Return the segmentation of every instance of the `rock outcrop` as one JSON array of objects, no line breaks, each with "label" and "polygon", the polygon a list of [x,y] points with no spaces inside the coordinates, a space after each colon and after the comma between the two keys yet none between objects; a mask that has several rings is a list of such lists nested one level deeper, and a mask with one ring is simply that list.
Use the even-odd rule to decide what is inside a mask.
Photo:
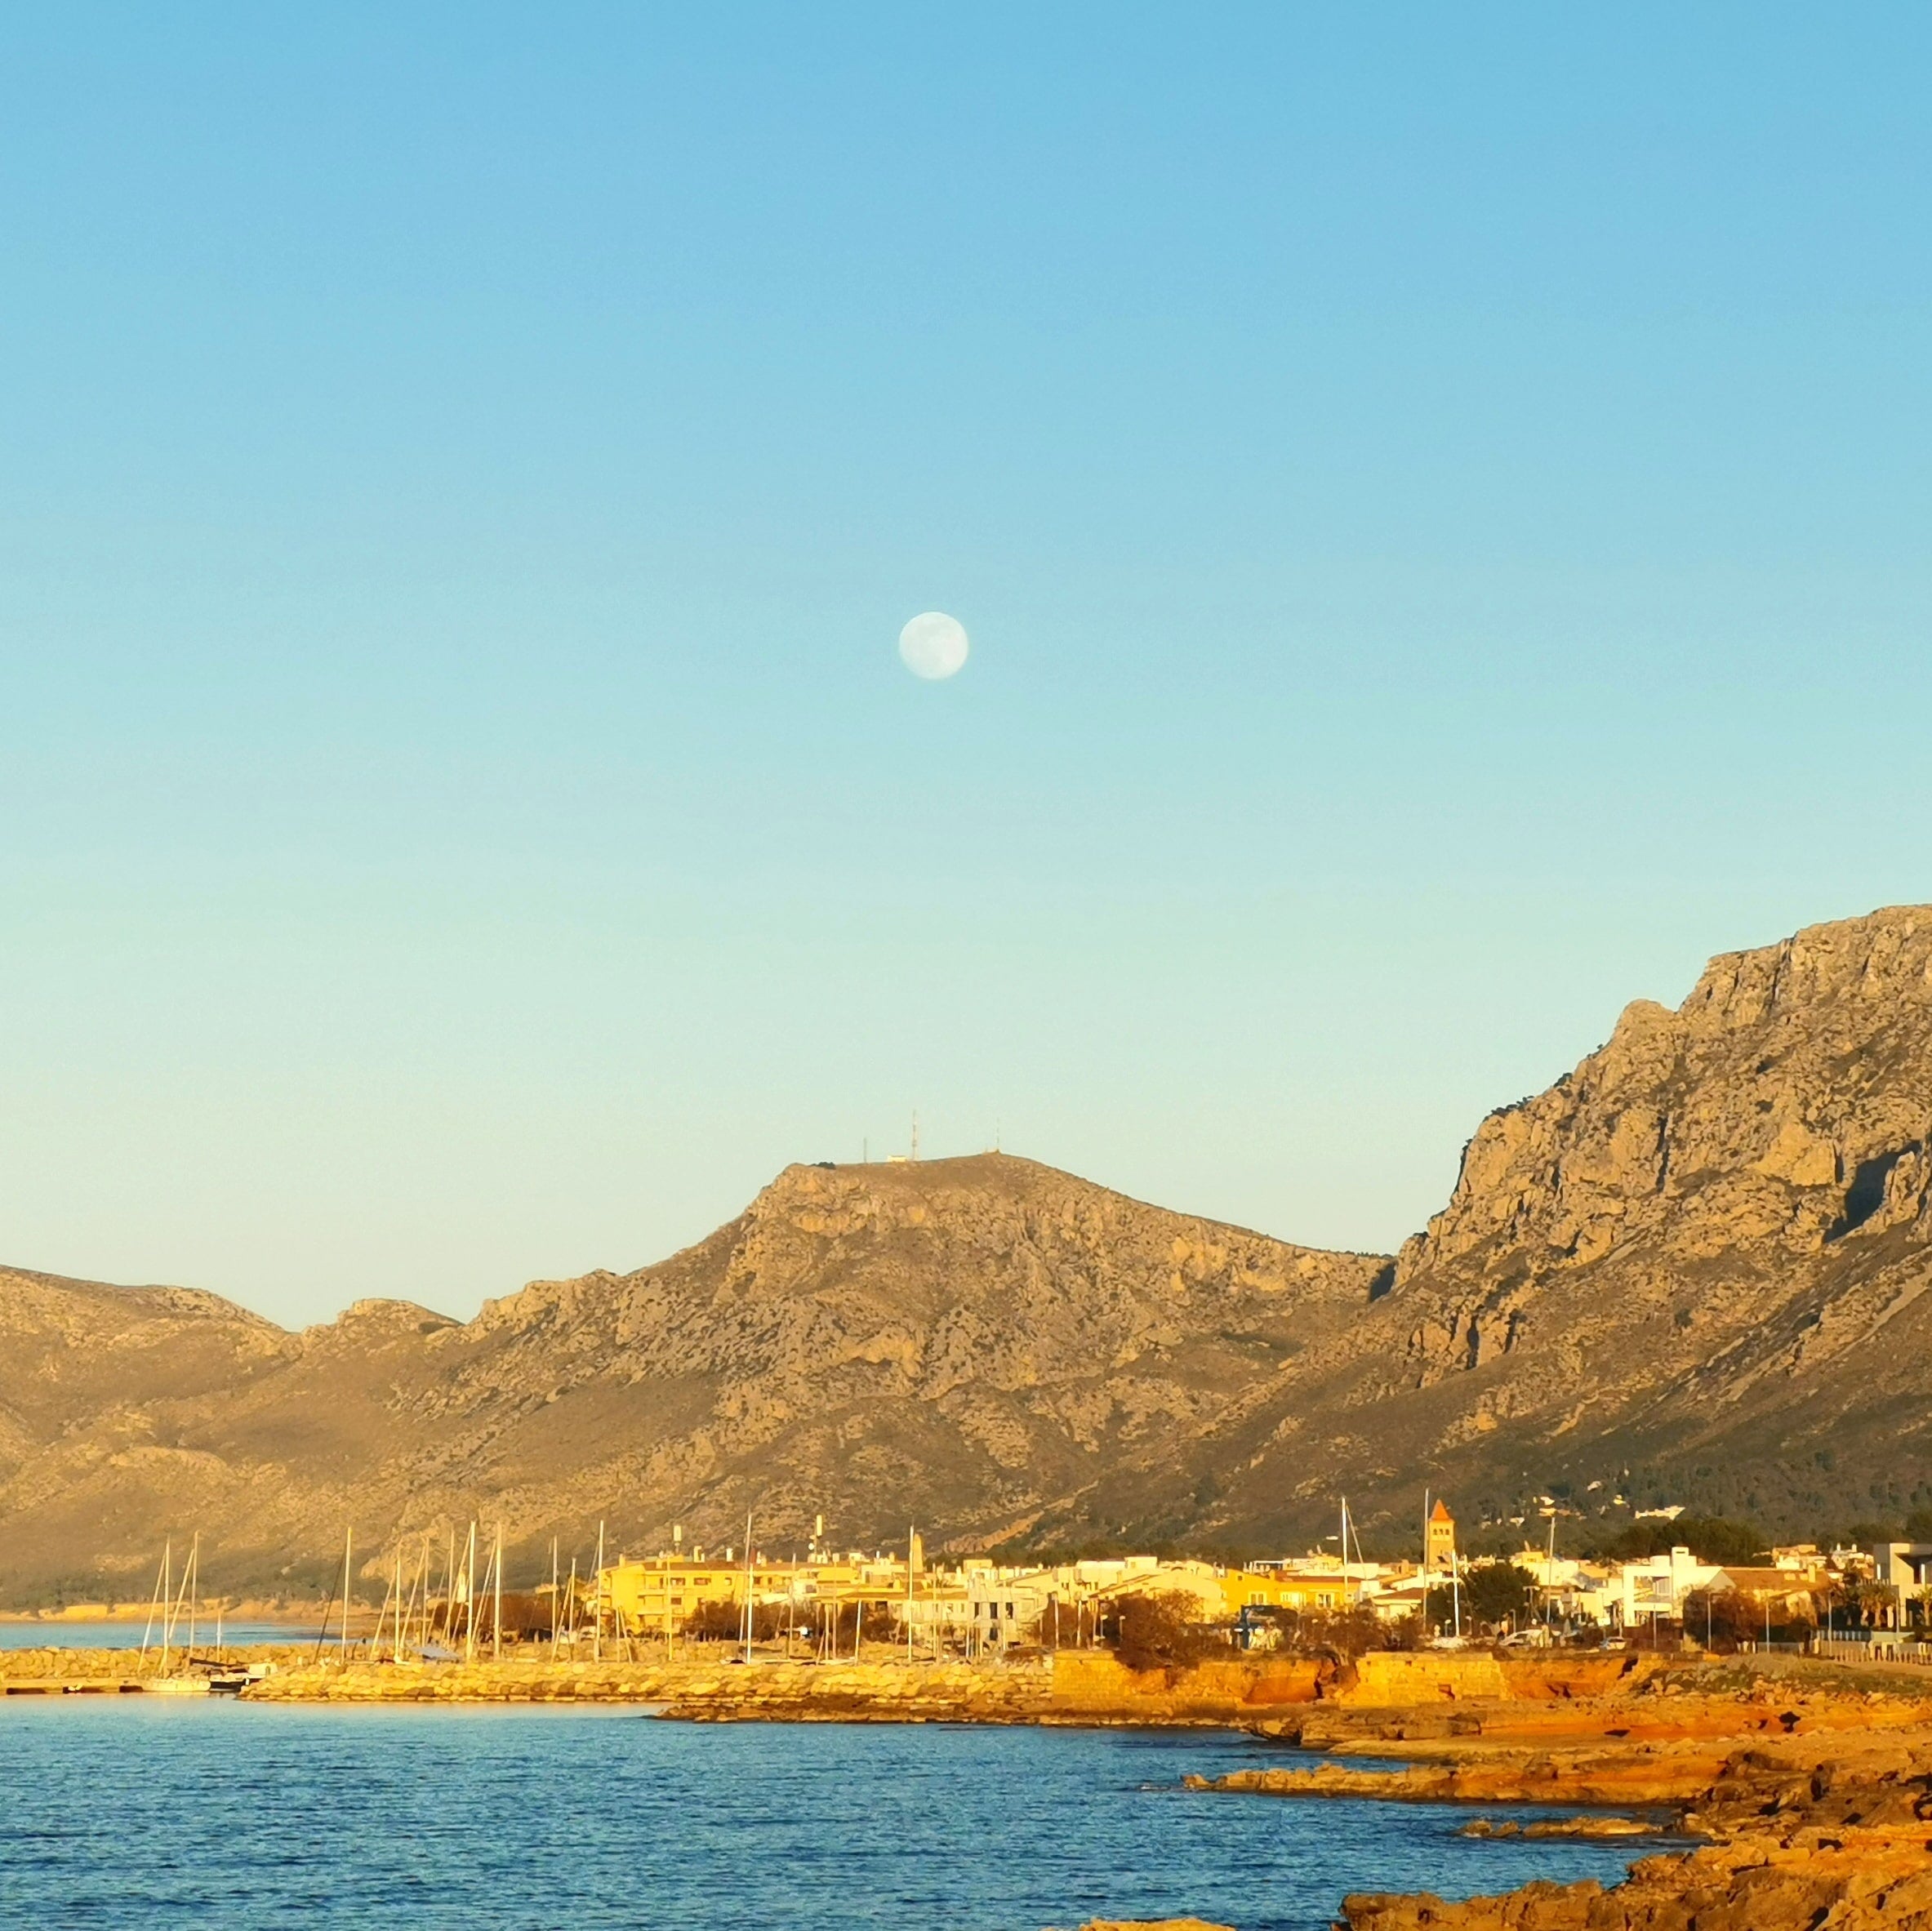
[{"label": "rock outcrop", "polygon": [[1867,1742],[1799,1742],[1740,1751],[1729,1758],[1704,1795],[1693,1825],[1717,1840],[1704,1849],[1640,1859],[1621,1884],[1534,1883],[1512,1893],[1451,1903],[1428,1895],[1356,1895],[1345,1899],[1340,1931],[1932,1931],[1932,1854],[1927,1851],[1927,1823],[1932,1821],[1932,1758],[1923,1730]]},{"label": "rock outcrop", "polygon": [[[1239,1773],[1200,1787],[1282,1795],[1533,1806],[1550,1813],[1535,1822],[1480,1815],[1464,1834],[1547,1837],[1574,1835],[1676,1837],[1679,1847],[1636,1861],[1623,1884],[1535,1882],[1508,1893],[1451,1902],[1431,1895],[1358,1894],[1345,1899],[1338,1931],[1809,1931],[1818,1926],[1932,1931],[1932,1711],[1916,1682],[1889,1693],[1861,1689],[1824,1669],[1737,1689],[1731,1671],[1658,1665],[1569,1709],[1565,1737],[1547,1725],[1548,1706],[1501,1699],[1484,1707],[1476,1724],[1454,1737],[1418,1744],[1401,1734],[1417,1711],[1389,1710],[1378,1741],[1337,1742],[1334,1747],[1422,1756],[1425,1761],[1378,1773],[1338,1764]],[[1583,1817],[1566,1813],[1576,1803],[1618,1808]]]}]

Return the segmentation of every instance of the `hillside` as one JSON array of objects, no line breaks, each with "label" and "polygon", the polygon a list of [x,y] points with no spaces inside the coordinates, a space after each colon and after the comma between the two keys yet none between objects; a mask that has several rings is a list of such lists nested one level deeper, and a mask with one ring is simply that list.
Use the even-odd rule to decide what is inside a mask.
[{"label": "hillside", "polygon": [[1272,1546],[1323,1530],[1345,1491],[1370,1529],[1406,1530],[1426,1482],[1453,1494],[1463,1519],[1518,1515],[1538,1490],[1594,1507],[1611,1493],[1755,1513],[1774,1527],[1891,1512],[1930,1499],[1932,910],[1908,908],[1810,929],[1780,945],[1716,959],[1681,1007],[1631,1006],[1607,1043],[1547,1091],[1481,1122],[1445,1209],[1395,1257],[1329,1254],[1153,1208],[1013,1156],[786,1170],[734,1222],[656,1266],[528,1286],[462,1325],[403,1302],[362,1302],[332,1324],[291,1335],[210,1296],[0,1272],[0,1597],[69,1586],[141,1589],[162,1534],[201,1529],[230,1586],[313,1582],[349,1521],[371,1553],[393,1534],[499,1517],[519,1551],[589,1549],[602,1516],[618,1545],[656,1544],[678,1522],[694,1540],[732,1540],[750,1508],[774,1542],[800,1537],[821,1512],[838,1540],[870,1546],[920,1525],[952,1546],[1169,1540]]},{"label": "hillside", "polygon": [[[166,1293],[0,1276],[0,1305],[22,1345],[0,1359],[0,1413],[18,1417],[0,1475],[0,1593],[105,1573],[129,1591],[147,1573],[161,1534],[200,1529],[229,1574],[260,1583],[314,1579],[350,1519],[363,1544],[483,1514],[523,1550],[592,1547],[600,1516],[618,1544],[655,1543],[682,1522],[695,1539],[728,1540],[752,1507],[772,1534],[799,1534],[821,1513],[837,1535],[866,1546],[900,1535],[912,1519],[964,1542],[1022,1533],[1045,1506],[1091,1490],[1108,1470],[1128,1463],[1191,1470],[1218,1419],[1274,1382],[1298,1350],[1346,1328],[1382,1261],[1320,1252],[1149,1207],[1027,1160],[995,1155],[904,1165],[789,1168],[737,1219],[697,1246],[637,1273],[533,1284],[461,1326],[402,1303],[361,1303],[333,1324],[288,1336],[206,1296],[160,1319]],[[109,1328],[127,1336],[97,1364]]]}]

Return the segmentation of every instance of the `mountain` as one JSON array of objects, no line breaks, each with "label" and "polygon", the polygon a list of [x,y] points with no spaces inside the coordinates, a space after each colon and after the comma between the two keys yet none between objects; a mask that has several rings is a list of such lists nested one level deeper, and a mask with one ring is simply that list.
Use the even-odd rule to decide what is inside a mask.
[{"label": "mountain", "polygon": [[1897,1514],[1931,1500],[1932,1199],[1932,910],[1917,906],[1813,928],[1775,945],[1717,957],[1675,1012],[1645,1001],[1627,1008],[1609,1042],[1543,1095],[1490,1115],[1469,1143],[1450,1203],[1401,1252],[1387,1300],[1298,1394],[1311,1422],[1344,1413],[1389,1414],[1400,1460],[1422,1455],[1493,1512],[1507,1510],[1527,1484],[1616,1486],[1629,1468],[1654,1499],[1747,1512],[1787,1527]]},{"label": "mountain", "polygon": [[738,1218],[697,1246],[638,1273],[534,1284],[461,1325],[403,1302],[360,1302],[335,1324],[290,1335],[211,1297],[0,1275],[0,1593],[143,1585],[164,1535],[201,1531],[225,1580],[309,1585],[327,1572],[347,1523],[371,1551],[395,1532],[501,1519],[514,1548],[590,1551],[602,1519],[616,1544],[656,1545],[683,1523],[696,1542],[725,1542],[755,1509],[764,1534],[801,1537],[820,1513],[841,1541],[870,1547],[919,1521],[963,1544],[1023,1534],[1045,1506],[1093,1493],[1115,1466],[1150,1464],[1192,1488],[1210,1482],[1213,1426],[1313,1341],[1343,1333],[1385,1261],[1317,1252],[1145,1205],[1026,1159],[994,1155],[927,1163],[790,1168]]},{"label": "mountain", "polygon": [[1427,1483],[1471,1520],[1508,1523],[1547,1493],[1593,1511],[1615,1493],[1806,1528],[1932,1502],[1932,910],[1910,907],[1810,929],[1777,945],[1716,959],[1680,1008],[1630,1006],[1608,1043],[1544,1093],[1490,1115],[1470,1141],[1449,1204],[1396,1257],[1328,1253],[1153,1208],[1016,1157],[786,1169],[736,1221],[654,1267],[532,1285],[460,1324],[406,1302],[360,1302],[333,1324],[291,1335],[212,1296],[0,1272],[0,1599],[65,1586],[139,1592],[164,1534],[200,1530],[225,1587],[314,1583],[348,1524],[372,1553],[393,1536],[499,1519],[523,1563],[594,1546],[599,1519],[617,1546],[734,1540],[755,1510],[762,1540],[800,1540],[820,1513],[838,1542],[872,1547],[919,1525],[952,1547],[1168,1542],[1275,1547],[1323,1532],[1346,1492],[1371,1539],[1406,1536]]}]

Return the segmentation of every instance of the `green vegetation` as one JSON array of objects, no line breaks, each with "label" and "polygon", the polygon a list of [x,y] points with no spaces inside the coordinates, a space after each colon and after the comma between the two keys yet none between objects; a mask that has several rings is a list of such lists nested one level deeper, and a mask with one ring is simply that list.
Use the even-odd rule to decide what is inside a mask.
[{"label": "green vegetation", "polygon": [[1212,1656],[1232,1654],[1231,1646],[1222,1632],[1192,1620],[1192,1598],[1176,1591],[1125,1595],[1102,1626],[1102,1636],[1112,1643],[1120,1662],[1133,1670],[1183,1667]]},{"label": "green vegetation", "polygon": [[1672,1547],[1686,1546],[1699,1562],[1713,1564],[1752,1565],[1768,1559],[1769,1540],[1754,1523],[1730,1518],[1683,1516],[1670,1520],[1657,1519],[1634,1522],[1600,1545],[1594,1553],[1611,1559],[1629,1560],[1667,1554]]},{"label": "green vegetation", "polygon": [[[1523,1619],[1534,1598],[1535,1582],[1529,1573],[1508,1561],[1500,1559],[1470,1564],[1462,1572],[1459,1592],[1459,1617],[1463,1632],[1469,1635],[1494,1630]],[[1431,1626],[1445,1630],[1453,1626],[1458,1613],[1458,1592],[1445,1584],[1431,1588],[1426,1609]]]}]

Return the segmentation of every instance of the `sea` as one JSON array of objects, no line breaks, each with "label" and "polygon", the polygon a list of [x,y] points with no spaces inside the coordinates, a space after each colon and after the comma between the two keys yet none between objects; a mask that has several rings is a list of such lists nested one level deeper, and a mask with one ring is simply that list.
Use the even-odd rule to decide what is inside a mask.
[{"label": "sea", "polygon": [[1245,1931],[1326,1931],[1346,1892],[1423,1889],[1454,1898],[1510,1888],[1537,1877],[1614,1880],[1652,1845],[1463,1838],[1470,1809],[1188,1791],[1182,1780],[1287,1760],[1280,1746],[1219,1732],[851,1724],[685,1724],[625,1710],[321,1706],[163,1698],[0,1698],[0,1924],[249,1931],[281,1927],[697,1931],[1036,1931],[1106,1919],[1197,1915]]},{"label": "sea", "polygon": [[[0,1651],[50,1648],[85,1649],[139,1649],[152,1631],[145,1620],[75,1621],[0,1622]],[[195,1632],[197,1648],[212,1646],[218,1630],[225,1646],[283,1644],[316,1641],[318,1627],[247,1622],[216,1623],[211,1617],[196,1622]],[[176,1639],[176,1648],[182,1647],[186,1631],[185,1623]]]}]

